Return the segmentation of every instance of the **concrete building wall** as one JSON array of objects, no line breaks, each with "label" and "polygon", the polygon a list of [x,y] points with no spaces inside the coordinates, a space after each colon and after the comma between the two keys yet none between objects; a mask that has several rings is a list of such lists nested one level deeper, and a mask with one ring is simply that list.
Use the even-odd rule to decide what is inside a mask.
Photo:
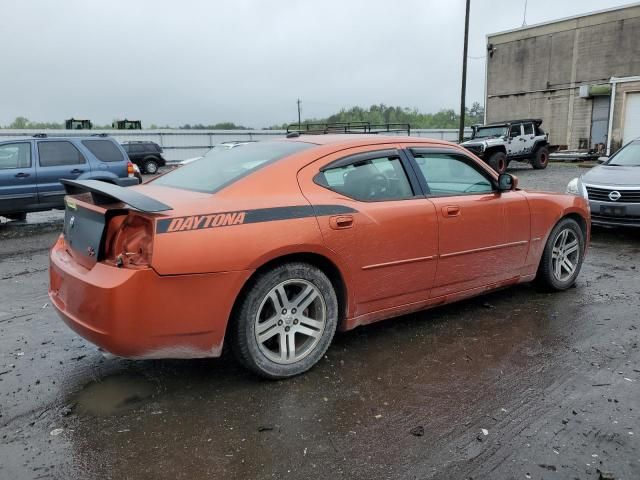
[{"label": "concrete building wall", "polygon": [[[506,120],[519,117],[543,118],[543,128],[550,133],[551,144],[578,148],[590,142],[592,107],[592,99],[579,97],[579,86],[584,85],[608,84],[611,77],[640,75],[640,3],[631,6],[490,35],[486,38],[490,47],[487,57],[486,113],[488,122]],[[623,110],[617,107],[617,98],[614,122],[620,123]],[[614,129],[614,135],[620,135],[621,125]]]},{"label": "concrete building wall", "polygon": [[625,118],[626,105],[629,94],[640,94],[640,81],[633,82],[619,83],[616,87],[616,93],[614,103],[614,112],[616,112],[613,118],[612,131],[612,151],[614,151],[621,147],[623,143],[623,139]]}]

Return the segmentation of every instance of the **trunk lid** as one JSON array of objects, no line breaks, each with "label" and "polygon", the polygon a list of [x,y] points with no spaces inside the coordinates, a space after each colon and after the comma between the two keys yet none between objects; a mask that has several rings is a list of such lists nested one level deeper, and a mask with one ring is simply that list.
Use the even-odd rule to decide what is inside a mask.
[{"label": "trunk lid", "polygon": [[130,188],[126,188],[94,180],[77,181],[69,180],[62,180],[67,194],[65,198],[65,218],[63,232],[66,250],[79,264],[88,269],[92,268],[98,261],[104,260],[106,248],[108,224],[115,217],[125,217],[132,209],[145,213],[156,213],[171,210],[170,206]]}]

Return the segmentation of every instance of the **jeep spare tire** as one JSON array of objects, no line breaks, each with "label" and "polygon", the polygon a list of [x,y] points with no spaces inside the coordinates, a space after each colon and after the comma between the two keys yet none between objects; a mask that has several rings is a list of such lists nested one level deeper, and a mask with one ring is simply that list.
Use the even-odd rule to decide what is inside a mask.
[{"label": "jeep spare tire", "polygon": [[547,167],[549,159],[549,152],[547,147],[541,147],[535,151],[532,160],[531,158],[531,163],[534,169],[544,169]]},{"label": "jeep spare tire", "polygon": [[493,153],[489,156],[488,163],[494,170],[500,174],[505,173],[507,168],[507,158],[505,152],[498,151]]}]

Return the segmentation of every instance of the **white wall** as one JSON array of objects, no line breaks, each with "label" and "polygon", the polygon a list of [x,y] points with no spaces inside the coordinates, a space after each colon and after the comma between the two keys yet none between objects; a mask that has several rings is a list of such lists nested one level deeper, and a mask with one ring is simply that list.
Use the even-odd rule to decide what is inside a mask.
[{"label": "white wall", "polygon": [[[143,140],[152,141],[163,147],[165,158],[169,161],[178,161],[203,155],[212,147],[218,143],[230,141],[265,140],[285,137],[287,131],[281,130],[185,130],[181,129],[161,130],[33,130],[29,129],[21,130],[0,130],[0,141],[29,137],[39,133],[45,133],[50,137],[73,136],[88,136],[94,134],[105,133],[113,137],[119,142]],[[457,129],[416,129],[411,131],[411,135],[415,136],[453,141],[457,141],[458,133]],[[470,136],[471,130],[467,129],[466,134]]]}]

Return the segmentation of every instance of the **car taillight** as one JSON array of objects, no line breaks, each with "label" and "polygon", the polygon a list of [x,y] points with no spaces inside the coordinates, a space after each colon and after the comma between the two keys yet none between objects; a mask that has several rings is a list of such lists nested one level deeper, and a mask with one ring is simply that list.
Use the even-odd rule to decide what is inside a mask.
[{"label": "car taillight", "polygon": [[109,224],[105,246],[105,262],[112,264],[118,267],[131,268],[145,268],[150,265],[153,245],[153,226],[152,221],[135,213],[128,213],[127,215],[123,215],[112,218]]},{"label": "car taillight", "polygon": [[132,162],[128,162],[127,165],[127,173],[129,177],[133,177],[134,175],[134,167]]}]

